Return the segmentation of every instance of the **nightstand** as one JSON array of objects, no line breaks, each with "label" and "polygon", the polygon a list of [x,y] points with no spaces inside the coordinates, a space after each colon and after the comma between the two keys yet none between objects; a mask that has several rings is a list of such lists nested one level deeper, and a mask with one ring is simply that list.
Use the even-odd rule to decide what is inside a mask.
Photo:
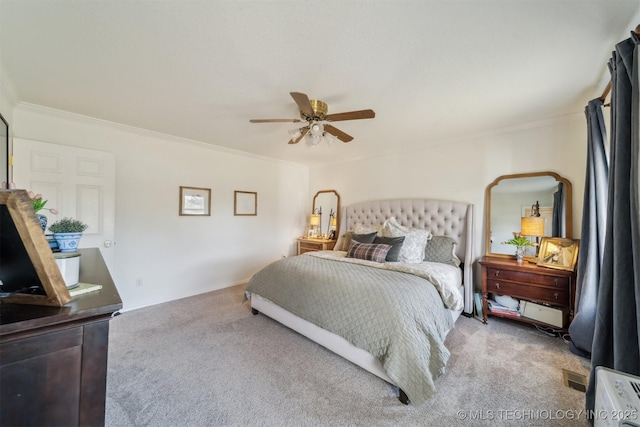
[{"label": "nightstand", "polygon": [[336,240],[331,240],[315,238],[303,238],[297,238],[297,254],[299,255],[306,252],[315,251],[332,250],[336,244]]},{"label": "nightstand", "polygon": [[511,296],[516,299],[528,301],[566,311],[565,321],[562,330],[566,330],[573,318],[574,310],[576,273],[571,271],[541,267],[528,262],[518,262],[514,259],[491,257],[484,256],[479,262],[482,272],[482,308],[483,322],[487,323],[488,315],[499,317],[506,317],[517,321],[549,327],[558,328],[555,326],[524,317],[503,316],[498,313],[491,313],[488,309],[487,299],[489,293]]}]

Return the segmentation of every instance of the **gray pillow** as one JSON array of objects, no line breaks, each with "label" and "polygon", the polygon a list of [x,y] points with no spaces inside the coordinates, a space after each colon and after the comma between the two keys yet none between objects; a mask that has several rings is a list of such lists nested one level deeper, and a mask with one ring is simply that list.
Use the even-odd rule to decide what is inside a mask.
[{"label": "gray pillow", "polygon": [[334,247],[334,250],[348,251],[352,240],[358,241],[360,243],[364,243],[368,244],[372,243],[377,233],[376,232],[364,234],[357,234],[352,231],[346,231],[340,238]]},{"label": "gray pillow", "polygon": [[356,241],[360,243],[369,244],[373,243],[375,238],[376,238],[377,232],[372,232],[374,233],[362,234],[358,234],[354,233],[351,235],[351,239]]},{"label": "gray pillow", "polygon": [[398,262],[398,257],[404,241],[405,237],[404,236],[396,237],[381,237],[377,236],[372,243],[379,244],[384,244],[391,245],[391,249],[387,252],[386,259],[387,262]]},{"label": "gray pillow", "polygon": [[454,239],[448,236],[434,236],[428,242],[425,249],[425,256],[424,261],[432,262],[436,262],[448,264],[458,267],[460,266],[460,260],[455,254],[455,247],[456,243]]}]

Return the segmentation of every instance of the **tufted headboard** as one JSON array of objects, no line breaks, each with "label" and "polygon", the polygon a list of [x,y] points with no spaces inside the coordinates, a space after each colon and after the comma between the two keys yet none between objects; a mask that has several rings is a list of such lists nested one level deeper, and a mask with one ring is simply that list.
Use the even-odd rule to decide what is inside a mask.
[{"label": "tufted headboard", "polygon": [[393,217],[403,226],[425,229],[435,235],[443,235],[452,237],[456,242],[456,254],[464,264],[463,272],[464,290],[464,311],[471,314],[473,310],[473,276],[472,272],[474,243],[473,238],[473,204],[452,201],[428,199],[393,199],[364,202],[346,206],[342,212],[340,236],[347,230],[353,230],[354,226],[358,223],[368,227],[375,227],[383,224],[386,219]]}]

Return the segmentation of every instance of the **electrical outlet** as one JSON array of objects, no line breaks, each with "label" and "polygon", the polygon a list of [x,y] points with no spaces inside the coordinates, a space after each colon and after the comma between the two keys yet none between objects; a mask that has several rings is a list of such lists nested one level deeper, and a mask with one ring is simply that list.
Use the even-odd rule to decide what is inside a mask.
[{"label": "electrical outlet", "polygon": [[143,280],[142,278],[138,278],[136,281],[136,286],[138,287],[142,287],[143,285]]}]

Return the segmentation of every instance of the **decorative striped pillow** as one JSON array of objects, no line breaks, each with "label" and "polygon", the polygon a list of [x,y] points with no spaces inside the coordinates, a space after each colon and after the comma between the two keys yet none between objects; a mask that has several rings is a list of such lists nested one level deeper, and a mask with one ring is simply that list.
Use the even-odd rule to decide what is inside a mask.
[{"label": "decorative striped pillow", "polygon": [[384,263],[388,252],[392,247],[391,245],[383,244],[368,244],[360,243],[354,240],[351,240],[347,256],[349,258],[354,258],[372,261],[380,263]]}]

